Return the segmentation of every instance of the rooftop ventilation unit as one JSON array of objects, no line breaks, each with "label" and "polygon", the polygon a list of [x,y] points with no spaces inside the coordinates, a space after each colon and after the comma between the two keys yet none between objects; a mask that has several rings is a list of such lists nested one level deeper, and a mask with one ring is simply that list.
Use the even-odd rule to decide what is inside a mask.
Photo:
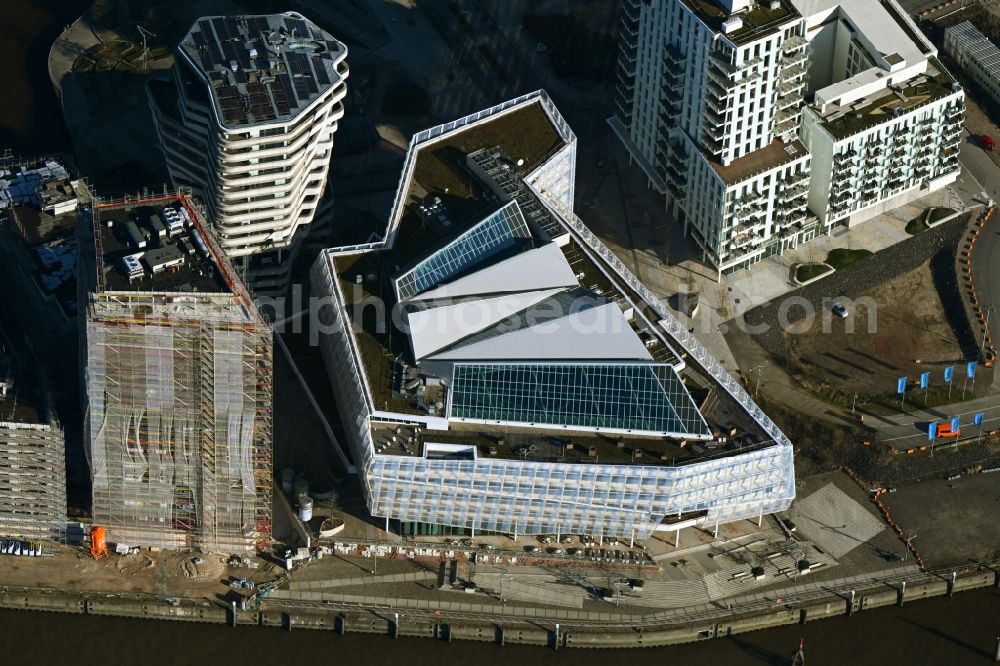
[{"label": "rooftop ventilation unit", "polygon": [[737,16],[732,16],[722,23],[722,30],[724,34],[730,34],[737,31],[743,27],[743,19]]},{"label": "rooftop ventilation unit", "polygon": [[144,270],[140,261],[143,256],[143,253],[138,253],[125,256],[122,258],[125,272],[130,282],[144,274]]}]

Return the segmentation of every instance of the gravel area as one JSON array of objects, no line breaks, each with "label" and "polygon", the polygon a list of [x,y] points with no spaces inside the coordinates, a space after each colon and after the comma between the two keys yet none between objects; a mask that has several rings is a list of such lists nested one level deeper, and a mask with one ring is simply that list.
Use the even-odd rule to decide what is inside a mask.
[{"label": "gravel area", "polygon": [[[763,325],[767,330],[753,335],[754,339],[784,367],[790,368],[789,350],[785,334],[779,323],[779,307],[788,298],[806,299],[816,312],[822,312],[825,300],[840,297],[855,298],[882,283],[917,268],[933,258],[932,263],[951,267],[955,250],[969,222],[970,215],[966,214],[862,260],[817,282],[798,289],[747,312],[744,318],[751,331]],[[958,306],[945,313],[964,348],[972,338],[968,323],[960,304],[954,273],[950,270],[942,271],[935,266],[936,281],[944,303],[953,302]],[[794,322],[804,317],[803,308],[795,307],[789,309],[786,316]],[[948,260],[939,262],[939,254]]]}]

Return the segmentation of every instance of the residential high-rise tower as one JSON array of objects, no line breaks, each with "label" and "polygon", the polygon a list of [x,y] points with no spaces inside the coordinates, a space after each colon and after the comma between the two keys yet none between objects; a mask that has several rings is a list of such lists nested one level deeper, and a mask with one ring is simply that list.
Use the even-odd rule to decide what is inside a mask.
[{"label": "residential high-rise tower", "polygon": [[315,214],[328,180],[334,133],[342,116],[347,77],[346,46],[299,14],[288,12],[274,15],[205,17],[197,20],[177,48],[172,82],[152,81],[149,87],[149,98],[170,175],[175,185],[188,187],[206,203],[219,244],[231,260],[247,263],[247,278],[256,292],[277,295],[287,291],[289,272],[305,231]]}]

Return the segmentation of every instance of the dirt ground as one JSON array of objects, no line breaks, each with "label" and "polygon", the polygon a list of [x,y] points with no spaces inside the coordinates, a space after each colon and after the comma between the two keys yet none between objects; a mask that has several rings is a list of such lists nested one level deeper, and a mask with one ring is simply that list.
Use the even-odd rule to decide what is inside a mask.
[{"label": "dirt ground", "polygon": [[950,363],[960,363],[962,355],[958,340],[942,314],[943,306],[933,278],[929,261],[918,268],[888,281],[856,298],[847,319],[840,319],[825,312],[817,316],[810,327],[800,334],[790,331],[785,334],[792,357],[799,359],[815,382],[831,391],[858,392],[863,396],[892,393],[898,377],[904,375],[916,380],[922,371],[930,371],[939,385],[943,366]]},{"label": "dirt ground", "polygon": [[85,551],[71,547],[45,543],[45,552],[51,556],[34,557],[0,556],[0,585],[114,592],[140,592],[182,598],[200,598],[225,597],[229,592],[228,583],[231,577],[251,579],[258,583],[273,579],[281,572],[275,565],[259,560],[260,566],[256,569],[229,567],[222,556],[181,551],[141,552],[129,555],[114,555],[95,561]]}]

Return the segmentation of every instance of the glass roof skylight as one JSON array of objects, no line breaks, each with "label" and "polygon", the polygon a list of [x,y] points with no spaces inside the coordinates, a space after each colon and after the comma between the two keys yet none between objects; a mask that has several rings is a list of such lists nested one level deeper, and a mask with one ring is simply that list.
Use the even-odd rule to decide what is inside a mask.
[{"label": "glass roof skylight", "polygon": [[396,288],[398,299],[403,300],[428,290],[484,260],[516,244],[518,240],[531,238],[531,232],[516,202],[510,202],[463,233],[456,239],[433,253],[396,279]]},{"label": "glass roof skylight", "polygon": [[669,365],[648,363],[596,363],[576,364],[522,363],[460,364],[455,365],[451,401],[451,418],[490,421],[664,433],[709,435],[708,428],[679,377]]}]

